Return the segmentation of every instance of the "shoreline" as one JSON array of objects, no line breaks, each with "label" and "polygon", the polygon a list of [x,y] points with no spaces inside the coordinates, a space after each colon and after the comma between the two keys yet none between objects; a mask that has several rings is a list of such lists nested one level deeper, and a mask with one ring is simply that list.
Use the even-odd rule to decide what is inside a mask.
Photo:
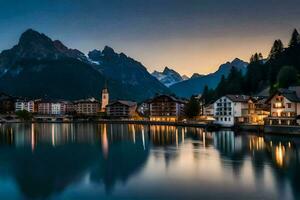
[{"label": "shoreline", "polygon": [[167,122],[157,121],[135,120],[108,120],[103,119],[99,120],[83,120],[61,121],[11,121],[1,122],[0,124],[28,123],[76,123],[88,123],[111,124],[127,124],[148,125],[169,126],[188,127],[201,128],[205,129],[209,131],[228,130],[247,131],[251,131],[259,133],[270,134],[292,135],[296,135],[300,136],[300,126],[287,126],[271,125],[273,126],[267,125],[261,125],[243,124],[232,127],[224,127],[216,124],[185,122]]}]

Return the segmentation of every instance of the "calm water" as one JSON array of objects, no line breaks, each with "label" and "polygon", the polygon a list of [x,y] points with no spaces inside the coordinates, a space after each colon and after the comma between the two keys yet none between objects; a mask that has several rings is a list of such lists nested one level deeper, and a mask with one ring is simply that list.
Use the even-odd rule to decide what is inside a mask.
[{"label": "calm water", "polygon": [[238,134],[230,131],[211,132],[205,132],[201,129],[160,126],[122,125],[72,124],[15,124],[0,126],[0,199],[76,199],[80,200],[87,199],[300,199],[300,137],[264,136],[242,133]]}]

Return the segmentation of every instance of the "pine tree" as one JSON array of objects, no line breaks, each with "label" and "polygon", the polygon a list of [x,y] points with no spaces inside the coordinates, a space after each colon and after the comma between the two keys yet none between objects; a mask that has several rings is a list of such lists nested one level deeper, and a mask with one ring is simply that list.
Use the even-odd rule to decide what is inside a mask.
[{"label": "pine tree", "polygon": [[190,119],[195,117],[199,115],[200,111],[200,105],[197,99],[193,96],[192,96],[188,103],[186,104],[185,109],[185,113],[188,118],[190,118]]},{"label": "pine tree", "polygon": [[201,99],[204,103],[208,102],[209,98],[209,90],[208,85],[205,85],[202,93]]},{"label": "pine tree", "polygon": [[279,55],[284,51],[284,47],[282,42],[279,38],[278,40],[275,40],[272,48],[271,49],[269,56],[270,59],[274,59],[278,58]]},{"label": "pine tree", "polygon": [[300,36],[297,30],[298,29],[294,29],[294,30],[292,34],[291,41],[290,39],[289,47],[294,47],[300,44]]}]

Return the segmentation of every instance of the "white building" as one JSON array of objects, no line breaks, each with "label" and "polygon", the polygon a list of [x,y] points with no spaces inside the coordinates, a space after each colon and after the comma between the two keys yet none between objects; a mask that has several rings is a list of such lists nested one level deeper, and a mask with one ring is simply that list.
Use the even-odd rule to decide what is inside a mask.
[{"label": "white building", "polygon": [[41,101],[36,104],[38,104],[37,108],[37,112],[40,114],[45,115],[62,115],[66,113],[66,104],[65,102],[55,101]]},{"label": "white building", "polygon": [[224,126],[229,127],[233,126],[237,123],[243,123],[247,122],[248,118],[248,101],[251,97],[244,95],[227,95],[220,98],[216,101],[215,101],[213,105],[214,109],[213,108],[214,112],[215,123]]},{"label": "white building", "polygon": [[34,101],[28,100],[30,101],[24,100],[17,100],[15,103],[15,112],[21,111],[25,110],[32,113],[34,112],[34,105],[35,105]]},{"label": "white building", "polygon": [[58,115],[65,114],[66,108],[66,107],[65,103],[59,102],[55,102],[51,103],[51,114],[54,115]]}]

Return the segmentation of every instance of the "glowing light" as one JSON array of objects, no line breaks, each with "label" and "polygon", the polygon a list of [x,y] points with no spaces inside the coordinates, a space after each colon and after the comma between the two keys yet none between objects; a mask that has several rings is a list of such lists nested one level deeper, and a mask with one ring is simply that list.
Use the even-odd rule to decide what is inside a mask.
[{"label": "glowing light", "polygon": [[275,151],[275,159],[276,163],[279,167],[283,167],[284,163],[285,149],[285,147],[280,144],[278,145],[280,146],[276,146]]},{"label": "glowing light", "polygon": [[102,148],[104,158],[107,158],[109,146],[107,132],[107,128],[105,123],[103,126],[103,131],[101,136]]}]

